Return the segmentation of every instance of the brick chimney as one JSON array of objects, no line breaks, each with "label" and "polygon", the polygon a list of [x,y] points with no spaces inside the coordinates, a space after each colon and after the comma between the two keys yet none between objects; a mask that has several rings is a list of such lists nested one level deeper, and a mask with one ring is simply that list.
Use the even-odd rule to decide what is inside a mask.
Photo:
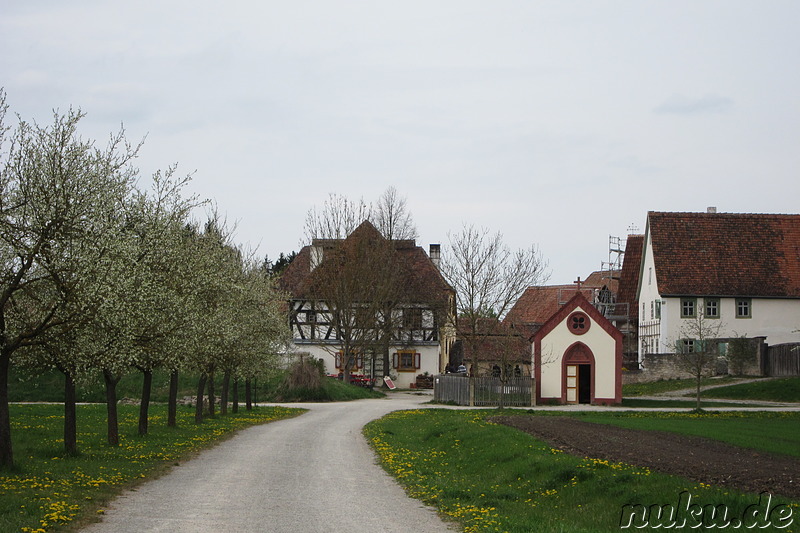
[{"label": "brick chimney", "polygon": [[440,267],[441,255],[441,248],[440,244],[430,244],[429,252],[429,256],[432,262],[437,269],[441,268]]}]

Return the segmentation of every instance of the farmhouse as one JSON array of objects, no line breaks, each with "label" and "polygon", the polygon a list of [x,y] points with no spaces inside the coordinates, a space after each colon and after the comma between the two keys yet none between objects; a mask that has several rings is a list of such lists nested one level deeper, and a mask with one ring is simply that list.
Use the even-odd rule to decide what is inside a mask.
[{"label": "farmhouse", "polygon": [[430,256],[412,240],[386,240],[370,222],[365,221],[345,239],[317,239],[300,251],[279,280],[279,287],[289,294],[288,318],[293,338],[293,351],[322,360],[328,373],[335,374],[345,371],[377,379],[390,374],[399,387],[409,387],[419,373],[435,374],[444,371],[454,339],[452,328],[456,294],[438,270],[439,245],[431,245]]},{"label": "farmhouse", "polygon": [[558,309],[533,335],[533,359],[537,402],[611,404],[622,402],[622,334],[585,296],[582,290],[578,290],[571,299]]},{"label": "farmhouse", "polygon": [[800,215],[718,213],[710,207],[707,213],[649,212],[643,241],[636,297],[638,316],[639,360],[646,368],[650,356],[674,353],[678,342],[690,345],[695,340],[681,337],[685,322],[699,318],[719,323],[718,344],[719,355],[724,355],[727,348],[726,340],[742,336],[761,339],[770,345],[800,341]]}]

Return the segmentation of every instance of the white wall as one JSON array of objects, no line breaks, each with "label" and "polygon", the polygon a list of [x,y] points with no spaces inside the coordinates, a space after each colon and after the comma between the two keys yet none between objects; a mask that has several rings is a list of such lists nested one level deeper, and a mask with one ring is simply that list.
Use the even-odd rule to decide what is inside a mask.
[{"label": "white wall", "polygon": [[[721,325],[718,337],[725,338],[745,335],[749,337],[765,336],[767,343],[771,345],[792,342],[800,342],[800,308],[800,300],[778,299],[752,299],[751,318],[736,318],[735,298],[720,298],[720,318],[707,320],[720,321]],[[682,337],[681,332],[682,325],[694,319],[680,318],[680,298],[665,298],[666,303],[662,305],[662,317],[666,317],[666,323],[662,321],[661,337],[664,353],[674,352],[674,342]],[[704,298],[697,297],[697,311],[704,310]]]},{"label": "white wall", "polygon": [[[420,355],[420,362],[421,368],[413,371],[399,371],[395,369],[390,369],[390,373],[396,385],[401,388],[409,388],[411,383],[415,382],[417,375],[426,372],[433,375],[439,373],[439,345],[390,347],[390,365],[392,365],[392,354],[400,350],[413,350]],[[294,352],[308,353],[311,357],[323,360],[326,374],[338,374],[339,370],[335,367],[335,356],[320,345],[308,344],[294,345]],[[354,368],[353,373],[359,373]]]}]

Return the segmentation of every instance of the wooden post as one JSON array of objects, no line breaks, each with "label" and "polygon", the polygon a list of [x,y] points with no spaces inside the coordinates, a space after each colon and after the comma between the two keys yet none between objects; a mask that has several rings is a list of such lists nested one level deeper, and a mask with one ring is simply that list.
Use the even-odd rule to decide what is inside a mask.
[{"label": "wooden post", "polygon": [[470,407],[474,407],[475,403],[474,404],[475,396],[475,378],[474,376],[469,378],[469,405]]}]

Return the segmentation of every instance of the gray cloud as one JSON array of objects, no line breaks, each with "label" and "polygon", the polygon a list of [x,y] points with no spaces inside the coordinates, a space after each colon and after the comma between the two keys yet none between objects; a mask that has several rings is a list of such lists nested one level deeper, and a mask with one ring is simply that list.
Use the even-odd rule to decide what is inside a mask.
[{"label": "gray cloud", "polygon": [[710,94],[700,97],[687,97],[683,95],[673,95],[653,110],[659,114],[670,114],[689,115],[719,113],[723,113],[728,111],[733,108],[734,102],[732,99],[722,96]]}]

